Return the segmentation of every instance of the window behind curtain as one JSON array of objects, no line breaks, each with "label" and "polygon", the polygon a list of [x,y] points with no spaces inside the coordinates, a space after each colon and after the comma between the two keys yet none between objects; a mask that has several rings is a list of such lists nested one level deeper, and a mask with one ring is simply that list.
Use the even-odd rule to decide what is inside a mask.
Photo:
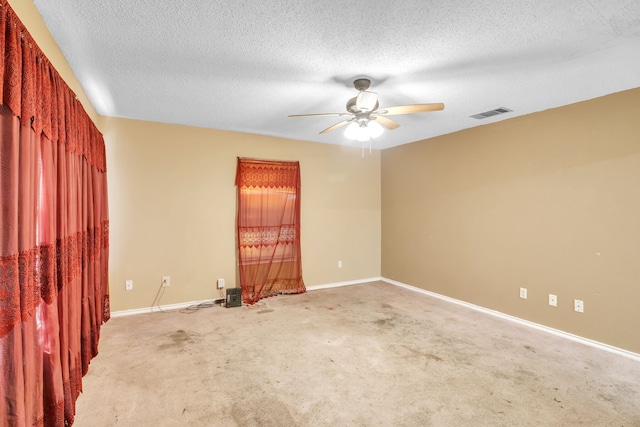
[{"label": "window behind curtain", "polygon": [[299,162],[288,162],[238,158],[237,174],[236,178],[238,205],[237,229],[239,269],[243,299],[245,303],[252,304],[263,298],[283,293],[301,293],[306,291],[302,277],[300,241],[300,173]]}]

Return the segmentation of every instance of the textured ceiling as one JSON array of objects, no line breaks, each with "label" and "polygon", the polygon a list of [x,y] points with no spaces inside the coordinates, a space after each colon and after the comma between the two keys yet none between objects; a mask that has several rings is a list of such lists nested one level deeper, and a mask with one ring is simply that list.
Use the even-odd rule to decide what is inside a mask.
[{"label": "textured ceiling", "polygon": [[[289,114],[344,112],[346,101],[357,94],[351,82],[360,75],[370,77],[383,107],[405,104],[444,102],[444,111],[394,116],[401,126],[374,140],[373,148],[386,148],[640,86],[640,0],[505,0],[479,1],[459,0],[407,1],[353,0],[345,3],[302,0],[245,0],[237,3],[226,0],[192,0],[164,2],[153,0],[33,0],[98,113],[105,115],[213,128],[336,144],[349,144],[341,129],[320,136],[319,132],[341,119],[336,117],[288,118]],[[514,112],[478,121],[468,116],[502,106]]]}]

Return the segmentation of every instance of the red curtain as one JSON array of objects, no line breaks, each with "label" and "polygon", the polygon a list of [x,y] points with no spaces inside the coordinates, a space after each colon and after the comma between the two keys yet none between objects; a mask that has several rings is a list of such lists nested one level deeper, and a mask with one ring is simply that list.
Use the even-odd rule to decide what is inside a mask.
[{"label": "red curtain", "polygon": [[0,188],[2,201],[0,219],[0,426],[63,426],[73,424],[76,400],[82,388],[82,377],[87,371],[90,360],[97,354],[100,326],[109,319],[108,270],[108,217],[105,150],[103,138],[73,94],[38,47],[6,1],[0,0],[0,101]]},{"label": "red curtain", "polygon": [[302,293],[306,291],[302,276],[300,241],[300,173],[299,162],[288,162],[238,158],[236,182],[238,203],[237,228],[237,236],[239,256],[239,270],[243,301],[248,304],[252,304],[263,298],[279,294],[287,294]]}]

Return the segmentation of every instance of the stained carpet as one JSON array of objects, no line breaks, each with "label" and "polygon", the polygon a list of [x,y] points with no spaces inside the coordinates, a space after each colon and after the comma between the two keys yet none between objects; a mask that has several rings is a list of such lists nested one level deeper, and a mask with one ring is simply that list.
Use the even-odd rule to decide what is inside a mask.
[{"label": "stained carpet", "polygon": [[91,363],[77,407],[75,426],[486,426],[640,426],[640,362],[382,282],[372,283],[312,291],[299,295],[272,297],[252,306],[152,313],[111,319],[103,328],[98,356]]}]

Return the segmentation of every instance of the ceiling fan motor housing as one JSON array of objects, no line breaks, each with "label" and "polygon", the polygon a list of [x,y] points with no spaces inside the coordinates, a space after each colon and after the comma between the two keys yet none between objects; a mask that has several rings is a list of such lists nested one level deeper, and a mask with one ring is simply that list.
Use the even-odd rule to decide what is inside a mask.
[{"label": "ceiling fan motor housing", "polygon": [[374,106],[369,110],[362,110],[358,107],[357,102],[357,97],[353,97],[347,101],[346,108],[347,111],[354,114],[369,112],[369,113],[378,109],[379,105],[378,101],[376,99],[376,102]]},{"label": "ceiling fan motor housing", "polygon": [[360,111],[357,107],[357,97],[353,97],[347,101],[346,108],[347,111],[351,113],[356,113]]},{"label": "ceiling fan motor housing", "polygon": [[359,91],[365,91],[369,88],[371,83],[370,79],[364,78],[361,78],[354,80],[353,84],[355,88]]}]

